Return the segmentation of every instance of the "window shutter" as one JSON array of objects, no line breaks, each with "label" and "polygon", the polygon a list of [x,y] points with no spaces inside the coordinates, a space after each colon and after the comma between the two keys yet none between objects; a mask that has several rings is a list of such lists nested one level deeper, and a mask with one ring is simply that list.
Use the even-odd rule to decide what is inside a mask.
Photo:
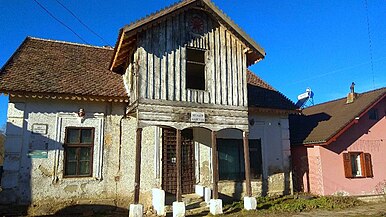
[{"label": "window shutter", "polygon": [[367,153],[364,153],[364,163],[365,171],[364,176],[367,177],[373,177],[372,163],[371,160],[371,154]]},{"label": "window shutter", "polygon": [[352,175],[352,170],[351,166],[350,155],[347,153],[343,153],[343,161],[345,176],[346,178],[350,178],[354,177]]}]

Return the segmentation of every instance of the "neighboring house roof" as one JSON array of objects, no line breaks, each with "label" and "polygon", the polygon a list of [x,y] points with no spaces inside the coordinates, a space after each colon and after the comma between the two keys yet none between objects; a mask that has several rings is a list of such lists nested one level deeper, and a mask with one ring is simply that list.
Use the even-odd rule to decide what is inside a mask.
[{"label": "neighboring house roof", "polygon": [[109,68],[114,71],[122,65],[128,55],[130,44],[134,43],[136,39],[131,37],[143,28],[147,28],[155,22],[160,22],[160,20],[165,20],[169,16],[173,16],[189,8],[196,8],[207,11],[211,14],[220,22],[227,27],[236,35],[243,40],[250,49],[247,53],[247,64],[250,65],[264,58],[266,54],[263,48],[258,44],[236,24],[222,11],[212,2],[209,0],[182,0],[170,6],[149,15],[121,28],[119,32],[118,39],[116,43],[114,55]]},{"label": "neighboring house roof", "polygon": [[123,81],[121,76],[108,70],[109,62],[113,54],[113,49],[72,43],[56,41],[27,37],[24,41],[0,71],[0,92],[5,93],[25,93],[67,95],[85,97],[83,96],[127,99],[127,95],[125,90]]},{"label": "neighboring house roof", "polygon": [[290,136],[292,145],[327,145],[334,141],[336,138],[353,125],[356,121],[356,119],[361,118],[370,109],[386,96],[386,88],[379,89],[359,94],[357,96],[353,103],[346,104],[346,98],[342,98],[303,109],[303,115],[290,115]]},{"label": "neighboring house roof", "polygon": [[271,86],[255,74],[249,70],[247,70],[248,94],[248,103],[249,107],[264,108],[270,109],[287,110],[294,111],[298,108],[294,103],[280,92],[276,90]]}]

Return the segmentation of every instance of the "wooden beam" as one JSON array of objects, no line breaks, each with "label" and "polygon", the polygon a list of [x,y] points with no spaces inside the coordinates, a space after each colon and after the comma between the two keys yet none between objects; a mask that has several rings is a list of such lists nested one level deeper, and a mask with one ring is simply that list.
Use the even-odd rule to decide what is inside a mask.
[{"label": "wooden beam", "polygon": [[176,132],[176,163],[177,177],[177,181],[176,198],[177,202],[182,202],[182,193],[181,172],[181,163],[182,165],[181,159],[182,155],[181,150],[181,130],[177,129]]},{"label": "wooden beam", "polygon": [[218,199],[218,179],[219,181],[218,174],[218,164],[217,139],[217,133],[216,131],[212,131],[211,135],[212,145],[212,167],[213,173],[212,171],[213,178],[212,176],[213,182],[213,199]]},{"label": "wooden beam", "polygon": [[113,60],[111,65],[110,69],[112,72],[115,67],[117,57],[119,53],[120,49],[121,48],[124,37],[124,33],[122,31],[122,35],[121,33],[120,37],[117,49],[116,49]]},{"label": "wooden beam", "polygon": [[135,168],[135,174],[134,193],[134,204],[138,204],[139,203],[140,185],[140,180],[141,162],[141,150],[142,132],[142,128],[137,128],[136,133],[136,149]]},{"label": "wooden beam", "polygon": [[249,133],[244,131],[243,134],[243,141],[244,151],[245,169],[245,173],[246,191],[246,195],[247,197],[251,197],[252,195],[251,187],[250,170],[250,166],[249,149],[249,140],[248,142]]}]

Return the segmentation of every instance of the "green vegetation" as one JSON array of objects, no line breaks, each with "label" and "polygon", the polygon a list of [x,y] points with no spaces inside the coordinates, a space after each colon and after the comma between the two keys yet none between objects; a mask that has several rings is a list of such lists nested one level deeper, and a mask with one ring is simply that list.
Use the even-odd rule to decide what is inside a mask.
[{"label": "green vegetation", "polygon": [[[281,197],[261,197],[257,198],[257,211],[253,211],[251,212],[266,213],[274,213],[287,212],[292,213],[296,212],[309,211],[316,209],[325,209],[329,210],[336,209],[343,209],[352,207],[357,206],[364,203],[352,197],[332,196],[317,197],[311,196],[301,196],[297,197],[291,196],[283,196]],[[234,202],[236,203],[229,204],[224,207],[225,213],[234,213],[243,210],[243,202]]]}]

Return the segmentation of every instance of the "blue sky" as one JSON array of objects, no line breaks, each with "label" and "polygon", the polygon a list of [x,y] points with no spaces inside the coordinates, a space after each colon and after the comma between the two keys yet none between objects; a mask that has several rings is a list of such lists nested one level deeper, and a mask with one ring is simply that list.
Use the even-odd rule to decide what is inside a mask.
[{"label": "blue sky", "polygon": [[[386,86],[386,2],[382,0],[368,0],[368,23],[365,0],[293,0],[289,1],[255,0],[232,1],[228,0],[214,0],[215,4],[229,16],[267,51],[267,55],[264,60],[250,68],[254,72],[295,102],[298,95],[304,92],[307,87],[311,87],[315,94],[314,101],[318,103],[345,96],[349,91],[349,86],[353,80],[356,84],[356,92],[362,92]],[[38,6],[34,0],[17,0],[9,1],[1,0],[0,5],[0,63],[1,67],[17,48],[26,36],[30,36],[81,43],[80,39],[56,21]],[[131,0],[122,1],[118,0],[99,1],[57,0],[66,6],[93,30],[105,39],[109,45],[114,45],[116,40],[119,28],[146,15],[176,2],[171,0],[156,1],[152,0],[135,1]],[[75,31],[90,44],[101,46],[107,44],[91,33],[85,28],[54,0],[37,0],[59,19]],[[0,96],[0,126],[5,123],[8,97]],[[372,65],[368,29],[369,22],[372,53]]]}]

